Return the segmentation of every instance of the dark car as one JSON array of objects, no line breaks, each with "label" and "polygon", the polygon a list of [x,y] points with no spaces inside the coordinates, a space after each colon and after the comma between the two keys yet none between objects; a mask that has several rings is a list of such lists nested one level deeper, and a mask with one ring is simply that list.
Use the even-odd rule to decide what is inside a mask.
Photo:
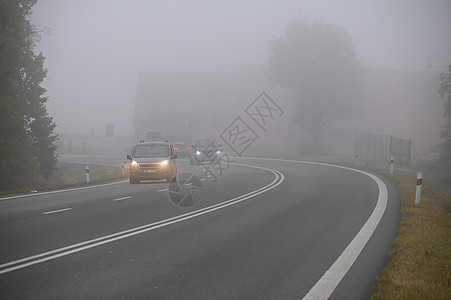
[{"label": "dark car", "polygon": [[177,143],[173,143],[174,150],[177,155],[177,157],[189,157],[190,155],[190,144],[186,142],[175,142]]},{"label": "dark car", "polygon": [[192,141],[190,148],[190,164],[199,164],[205,162],[220,163],[222,158],[222,151],[215,139],[211,138],[197,138]]},{"label": "dark car", "polygon": [[165,179],[168,182],[176,180],[177,168],[175,160],[178,156],[174,153],[173,146],[167,142],[140,142],[133,147],[132,154],[127,156],[127,159],[131,160],[130,165],[130,184],[138,183],[142,180],[161,180]]}]

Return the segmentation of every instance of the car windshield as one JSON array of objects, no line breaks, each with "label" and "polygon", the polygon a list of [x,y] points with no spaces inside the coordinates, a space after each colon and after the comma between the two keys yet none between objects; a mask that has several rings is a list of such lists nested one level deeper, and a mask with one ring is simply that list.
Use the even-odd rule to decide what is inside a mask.
[{"label": "car windshield", "polygon": [[134,152],[134,156],[135,158],[156,157],[168,157],[169,155],[168,146],[166,145],[156,145],[150,144],[152,145],[140,145],[136,146]]},{"label": "car windshield", "polygon": [[214,139],[200,139],[195,141],[195,146],[199,147],[203,147],[212,146],[216,145],[216,144]]}]

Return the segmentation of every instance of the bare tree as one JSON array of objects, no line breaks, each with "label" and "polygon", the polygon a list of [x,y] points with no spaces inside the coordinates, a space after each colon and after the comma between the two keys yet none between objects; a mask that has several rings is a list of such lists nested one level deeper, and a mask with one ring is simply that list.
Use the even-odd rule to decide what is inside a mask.
[{"label": "bare tree", "polygon": [[348,121],[359,115],[363,95],[363,72],[360,64],[356,57],[352,43],[345,30],[336,25],[330,25],[317,22],[310,23],[302,20],[295,20],[287,25],[284,36],[272,39],[269,43],[270,80],[273,84],[286,87],[295,91],[295,100],[293,113],[294,121],[309,133],[312,141],[313,151],[318,151],[318,141],[321,130],[327,121],[333,120],[338,121]]}]

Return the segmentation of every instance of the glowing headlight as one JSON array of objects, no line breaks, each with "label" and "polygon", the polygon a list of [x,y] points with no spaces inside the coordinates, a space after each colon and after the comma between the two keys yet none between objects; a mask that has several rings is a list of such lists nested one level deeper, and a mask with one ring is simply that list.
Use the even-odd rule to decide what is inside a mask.
[{"label": "glowing headlight", "polygon": [[222,151],[218,150],[217,149],[216,154],[220,154],[221,152]]},{"label": "glowing headlight", "polygon": [[201,153],[201,152],[197,150],[196,153],[196,155],[200,155]]},{"label": "glowing headlight", "polygon": [[160,163],[160,167],[164,167],[164,166],[168,165],[169,161],[167,160],[165,160]]},{"label": "glowing headlight", "polygon": [[135,161],[133,159],[130,164],[131,167],[137,167],[138,165],[139,164]]}]

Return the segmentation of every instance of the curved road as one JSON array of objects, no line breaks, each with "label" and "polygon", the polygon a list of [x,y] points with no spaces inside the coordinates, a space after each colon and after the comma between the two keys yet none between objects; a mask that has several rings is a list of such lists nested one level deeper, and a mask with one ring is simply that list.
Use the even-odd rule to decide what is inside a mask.
[{"label": "curved road", "polygon": [[389,181],[351,169],[322,164],[282,160],[241,158],[220,173],[214,169],[210,175],[203,166],[189,166],[185,160],[178,160],[179,173],[187,172],[195,174],[203,181],[203,197],[194,207],[180,208],[168,200],[168,183],[149,183],[130,185],[127,181],[56,192],[0,197],[0,299],[125,299],[303,299],[364,299],[369,297],[385,264],[398,228],[400,203],[397,190]]}]

